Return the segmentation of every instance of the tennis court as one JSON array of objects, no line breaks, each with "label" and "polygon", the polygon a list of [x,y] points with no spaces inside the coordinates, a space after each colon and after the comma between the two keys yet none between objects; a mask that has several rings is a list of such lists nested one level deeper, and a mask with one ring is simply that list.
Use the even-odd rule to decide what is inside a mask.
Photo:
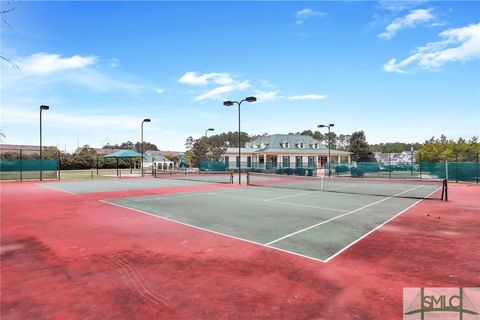
[{"label": "tennis court", "polygon": [[[310,188],[319,181],[308,180],[308,184],[291,178],[264,175],[256,177],[259,186],[245,186],[241,188],[234,188],[166,195],[115,199],[103,201],[114,205],[124,207],[146,214],[170,220],[196,228],[283,251],[313,259],[327,262],[364,237],[420,201],[418,198],[426,198],[441,192],[442,184],[416,184],[412,182],[399,184],[382,185],[372,184],[376,187],[370,190],[364,186],[352,185],[352,181],[342,181],[343,186],[337,184],[335,188],[341,188],[348,193],[322,192]],[[353,194],[353,190],[375,193],[388,190],[384,195]]]},{"label": "tennis court", "polygon": [[41,186],[50,188],[73,194],[82,194],[100,192],[136,190],[158,188],[190,186],[197,186],[214,183],[232,184],[232,173],[228,172],[210,172],[206,173],[192,172],[166,172],[168,173],[156,174],[154,178],[147,177],[135,179],[136,178],[114,179],[75,181],[49,182],[40,184]]}]

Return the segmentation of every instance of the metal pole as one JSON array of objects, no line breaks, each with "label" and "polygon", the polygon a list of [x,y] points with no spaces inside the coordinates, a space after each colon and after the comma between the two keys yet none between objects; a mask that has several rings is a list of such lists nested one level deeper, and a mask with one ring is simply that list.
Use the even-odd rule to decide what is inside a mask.
[{"label": "metal pole", "polygon": [[456,154],[456,158],[455,169],[456,181],[458,184],[458,154]]},{"label": "metal pole", "polygon": [[389,152],[388,155],[388,166],[389,170],[388,168],[389,175],[389,179],[391,179],[391,156]]},{"label": "metal pole", "polygon": [[476,163],[477,161],[476,168],[477,166],[476,182],[478,185],[479,181],[480,172],[479,159],[479,155],[477,152]]},{"label": "metal pole", "polygon": [[41,181],[43,177],[42,168],[42,161],[43,157],[42,152],[42,108],[40,108],[40,179]]},{"label": "metal pole", "polygon": [[60,152],[61,151],[57,150],[57,158],[58,174],[58,180],[61,180],[61,169],[60,156]]},{"label": "metal pole", "polygon": [[330,125],[328,125],[328,175],[330,178],[331,174],[330,163],[331,162],[330,147]]},{"label": "metal pole", "polygon": [[141,164],[141,176],[143,177],[144,175],[143,170],[144,152],[143,134],[143,127],[144,121],[142,121],[141,128],[141,151],[142,155]]},{"label": "metal pole", "polygon": [[411,147],[411,174],[413,177],[413,147]]},{"label": "metal pole", "polygon": [[422,157],[420,152],[419,154],[419,174],[421,180],[422,178]]},{"label": "metal pole", "polygon": [[[20,149],[20,180],[22,183],[23,179],[23,162],[22,149]],[[477,181],[478,183],[478,178]]]},{"label": "metal pole", "polygon": [[239,102],[241,103],[237,103],[238,105],[238,145],[239,143],[238,148],[239,159],[238,168],[239,172],[238,173],[239,184],[241,184],[241,133],[240,120],[241,118],[240,109],[241,104],[243,101]]},{"label": "metal pole", "polygon": [[446,179],[447,181],[449,177],[448,176],[448,160],[445,160],[445,171]]},{"label": "metal pole", "polygon": [[96,174],[98,177],[99,173],[99,156],[97,153],[96,158]]}]

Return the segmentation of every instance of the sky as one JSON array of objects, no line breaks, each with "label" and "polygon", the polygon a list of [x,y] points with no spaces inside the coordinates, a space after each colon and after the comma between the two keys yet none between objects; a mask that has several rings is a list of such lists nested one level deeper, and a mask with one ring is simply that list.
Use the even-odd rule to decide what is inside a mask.
[{"label": "sky", "polygon": [[58,146],[61,150],[72,151],[78,146],[89,145],[93,147],[140,141],[141,123],[145,117],[153,121],[144,125],[144,140],[154,143],[162,150],[185,150],[184,143],[188,135],[198,139],[211,127],[218,133],[238,130],[238,107],[223,107],[223,100],[240,100],[253,95],[259,99],[254,103],[244,102],[241,107],[242,130],[250,134],[285,133],[316,129],[318,124],[334,123],[337,134],[364,130],[369,143],[392,142],[419,142],[444,134],[450,138],[480,136],[480,2],[471,1],[439,2],[418,1],[256,2],[113,2],[55,2],[1,1],[2,9],[15,8],[2,16],[1,55],[12,61],[15,66],[5,61],[1,63],[1,130],[5,136],[3,144],[39,144],[39,105],[50,105],[50,110],[43,112],[43,144]]}]

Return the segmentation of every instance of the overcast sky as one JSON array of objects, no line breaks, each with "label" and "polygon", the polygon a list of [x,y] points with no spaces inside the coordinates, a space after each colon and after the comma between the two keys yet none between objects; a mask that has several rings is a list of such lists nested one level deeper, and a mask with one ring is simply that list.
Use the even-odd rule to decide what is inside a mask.
[{"label": "overcast sky", "polygon": [[[316,128],[317,124],[334,123],[336,132],[345,134],[364,129],[370,143],[402,141],[407,142],[422,141],[442,133],[452,138],[478,136],[480,119],[480,2],[436,2],[414,1],[373,2],[109,2],[14,2],[15,9],[4,17],[10,25],[2,24],[2,55],[14,61],[17,69],[2,61],[1,90],[1,127],[6,137],[3,143],[22,144],[38,144],[38,105],[45,104],[52,108],[44,114],[44,144],[72,151],[78,144],[95,146],[140,140],[140,125],[143,118],[151,118],[153,122],[145,124],[145,140],[154,143],[162,150],[183,150],[187,136],[199,137],[211,126],[217,133],[237,130],[237,109],[223,107],[222,101],[256,95],[259,102],[242,104],[242,130],[252,134],[293,132]],[[2,10],[8,5],[2,1]]]}]

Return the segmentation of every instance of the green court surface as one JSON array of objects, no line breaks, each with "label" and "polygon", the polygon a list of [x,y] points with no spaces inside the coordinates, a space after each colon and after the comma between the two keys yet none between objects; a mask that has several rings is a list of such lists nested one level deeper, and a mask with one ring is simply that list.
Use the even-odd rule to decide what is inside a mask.
[{"label": "green court surface", "polygon": [[100,192],[118,191],[135,190],[155,188],[191,186],[211,184],[209,181],[193,181],[187,180],[165,179],[146,178],[136,179],[126,179],[109,179],[99,180],[77,181],[70,181],[54,182],[40,183],[41,186],[54,189],[73,194],[80,194]]},{"label": "green court surface", "polygon": [[299,255],[326,262],[371,232],[418,202],[417,199],[362,195],[256,187],[250,187],[154,196],[149,196],[109,200],[105,202],[184,224],[197,228]]}]

